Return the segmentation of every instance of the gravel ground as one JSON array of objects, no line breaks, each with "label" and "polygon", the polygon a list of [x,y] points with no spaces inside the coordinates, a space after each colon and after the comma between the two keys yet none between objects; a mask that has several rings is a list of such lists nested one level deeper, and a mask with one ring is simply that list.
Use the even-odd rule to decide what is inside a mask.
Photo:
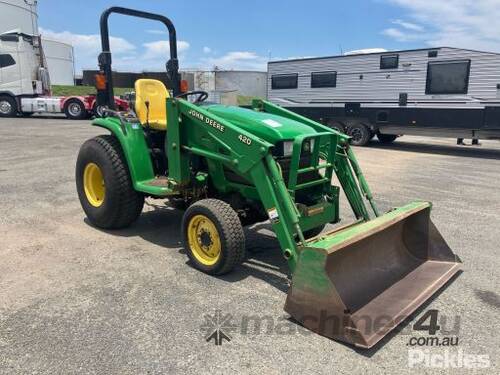
[{"label": "gravel ground", "polygon": [[[362,351],[308,332],[288,320],[283,308],[287,290],[287,268],[268,224],[261,224],[247,230],[247,246],[254,250],[245,263],[231,274],[223,277],[210,277],[191,268],[180,244],[180,212],[166,207],[162,201],[149,199],[140,220],[129,229],[110,232],[101,231],[89,225],[80,207],[75,190],[74,167],[79,146],[88,138],[101,133],[101,129],[90,127],[88,121],[70,121],[60,118],[44,119],[35,117],[28,119],[0,119],[0,374],[37,373],[56,374],[85,373],[276,373],[386,373],[433,372],[439,370],[425,367],[409,368],[409,338],[427,337],[425,332],[411,331],[416,317],[404,326],[402,332],[390,335],[372,350]],[[369,147],[355,150],[381,208],[386,210],[417,198],[433,201],[433,220],[451,247],[464,261],[464,272],[416,314],[417,318],[430,308],[439,310],[440,326],[450,328],[458,321],[459,346],[451,348],[419,347],[428,354],[461,353],[488,356],[491,366],[482,372],[498,373],[500,300],[498,247],[500,243],[500,141],[483,141],[481,147],[459,147],[454,140],[404,136],[388,147],[375,142]],[[223,317],[230,313],[234,326],[225,328],[232,340],[219,346],[205,340],[202,327],[219,310]],[[266,319],[258,333],[242,324],[250,314]],[[346,220],[351,219],[345,199],[341,207]]]}]

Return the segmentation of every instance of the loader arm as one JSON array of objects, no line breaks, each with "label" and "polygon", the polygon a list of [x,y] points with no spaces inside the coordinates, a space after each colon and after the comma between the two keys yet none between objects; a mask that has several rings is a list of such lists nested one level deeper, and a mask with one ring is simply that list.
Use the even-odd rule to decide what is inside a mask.
[{"label": "loader arm", "polygon": [[[298,254],[298,246],[294,237],[299,238],[299,242],[305,243],[302,231],[299,225],[299,213],[289,193],[275,161],[271,156],[270,149],[273,145],[228,121],[209,112],[202,107],[181,99],[167,99],[168,141],[167,147],[169,167],[169,178],[173,179],[177,185],[182,186],[189,183],[189,154],[200,155],[208,160],[213,182],[217,185],[217,174],[222,172],[217,170],[217,164],[221,163],[242,175],[249,176],[265,209],[268,211],[272,225],[280,243],[284,255],[287,260],[292,271],[295,267]],[[225,186],[217,186],[219,191],[223,191]]]},{"label": "loader arm", "polygon": [[[374,210],[375,216],[378,216],[370,191],[358,164],[347,142],[349,137],[313,121],[264,101],[254,101],[254,110],[268,112],[306,124],[318,133],[295,137],[288,181],[284,181],[280,168],[272,156],[270,150],[273,145],[226,119],[220,117],[199,106],[182,99],[167,99],[168,138],[167,149],[169,168],[169,177],[178,187],[187,186],[190,182],[189,154],[205,157],[208,162],[212,182],[219,192],[227,192],[228,185],[223,177],[222,165],[250,178],[264,207],[267,211],[274,230],[280,242],[282,251],[293,272],[300,250],[306,243],[301,225],[307,222],[307,215],[301,214],[293,198],[297,190],[319,185],[324,186],[324,192],[334,202],[336,194],[331,182],[333,172],[335,172],[357,218],[366,221],[371,219],[363,200],[363,195],[369,200]],[[312,165],[305,168],[299,168],[302,144],[307,139],[317,139],[316,145],[312,153]],[[302,183],[298,183],[298,175],[312,170],[325,172],[320,178]],[[330,202],[317,209],[329,211],[337,203]],[[325,223],[320,221],[325,215],[311,220],[321,225]]]}]

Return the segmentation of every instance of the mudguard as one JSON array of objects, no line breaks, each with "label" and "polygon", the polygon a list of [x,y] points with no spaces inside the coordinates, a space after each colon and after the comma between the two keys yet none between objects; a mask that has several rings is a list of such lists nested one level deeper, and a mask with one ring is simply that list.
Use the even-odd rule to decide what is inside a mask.
[{"label": "mudguard", "polygon": [[128,165],[134,188],[139,191],[144,191],[143,187],[143,183],[154,179],[155,175],[150,155],[149,149],[147,145],[143,130],[139,123],[123,121],[117,118],[109,117],[96,119],[92,123],[92,125],[107,129],[118,138]]}]

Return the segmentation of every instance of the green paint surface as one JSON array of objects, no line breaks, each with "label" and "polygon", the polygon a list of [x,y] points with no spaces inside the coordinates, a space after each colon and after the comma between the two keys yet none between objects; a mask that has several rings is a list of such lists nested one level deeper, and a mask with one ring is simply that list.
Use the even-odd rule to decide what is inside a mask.
[{"label": "green paint surface", "polygon": [[309,126],[300,122],[277,115],[261,112],[254,111],[249,109],[231,106],[217,105],[202,107],[210,113],[218,116],[230,122],[238,127],[242,128],[267,141],[274,144],[279,141],[286,140],[292,140],[301,135],[316,134],[315,130]]}]

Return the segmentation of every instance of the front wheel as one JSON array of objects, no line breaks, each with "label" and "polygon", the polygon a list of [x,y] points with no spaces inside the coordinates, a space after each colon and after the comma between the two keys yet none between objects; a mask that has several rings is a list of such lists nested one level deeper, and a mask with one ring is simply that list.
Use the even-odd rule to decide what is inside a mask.
[{"label": "front wheel", "polygon": [[127,227],[138,218],[142,210],[144,202],[144,196],[134,190],[127,163],[122,151],[121,146],[117,138],[111,135],[104,135],[90,139],[83,144],[78,155],[76,167],[76,182],[78,195],[83,209],[92,224],[102,229],[117,229]]},{"label": "front wheel", "polygon": [[245,239],[243,229],[237,213],[233,210],[229,204],[217,199],[203,199],[191,205],[186,211],[182,220],[182,230],[184,245],[189,258],[196,268],[208,274],[219,275],[227,273],[243,261],[245,254]]},{"label": "front wheel", "polygon": [[1,96],[0,97],[0,117],[13,117],[16,115],[17,111],[17,105],[16,101],[13,97],[5,95]]}]

